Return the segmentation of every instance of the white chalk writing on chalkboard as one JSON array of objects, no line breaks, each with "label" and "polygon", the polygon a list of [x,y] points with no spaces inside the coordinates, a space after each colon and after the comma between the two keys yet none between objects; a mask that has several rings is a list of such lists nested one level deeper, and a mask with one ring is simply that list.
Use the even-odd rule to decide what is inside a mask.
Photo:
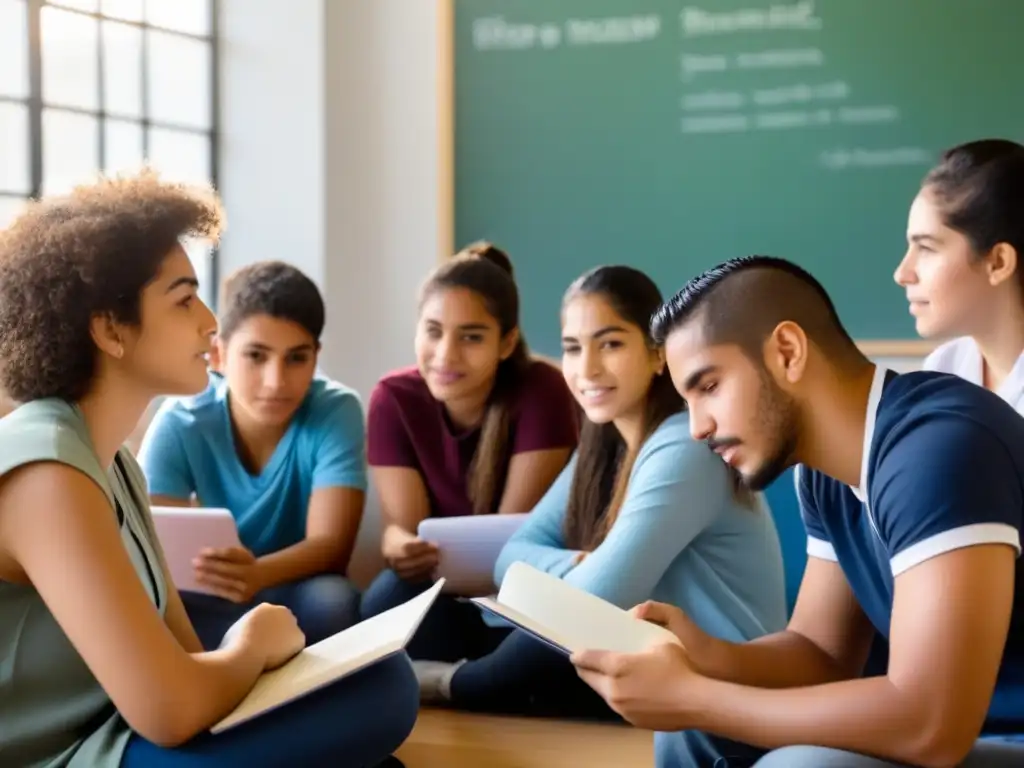
[{"label": "white chalk writing on chalkboard", "polygon": [[686,37],[729,34],[754,31],[795,30],[817,31],[823,28],[822,18],[815,15],[815,4],[813,0],[803,0],[790,4],[778,4],[765,8],[750,8],[731,11],[710,11],[696,7],[686,7],[680,13],[681,33]]}]

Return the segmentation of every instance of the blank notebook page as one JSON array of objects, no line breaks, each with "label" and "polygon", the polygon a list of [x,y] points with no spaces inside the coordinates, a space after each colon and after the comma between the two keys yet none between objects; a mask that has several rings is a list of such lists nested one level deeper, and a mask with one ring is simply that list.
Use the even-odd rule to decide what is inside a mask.
[{"label": "blank notebook page", "polygon": [[306,648],[280,668],[263,674],[250,692],[233,712],[211,729],[215,734],[347,675],[403,649],[415,632],[443,584],[440,580],[431,589],[403,604],[362,622]]},{"label": "blank notebook page", "polygon": [[511,609],[509,618],[545,636],[573,652],[588,649],[609,650],[623,652],[638,652],[656,643],[680,642],[675,635],[663,627],[635,618],[628,612],[600,598],[518,561],[508,569],[497,597],[498,608],[505,606]]}]

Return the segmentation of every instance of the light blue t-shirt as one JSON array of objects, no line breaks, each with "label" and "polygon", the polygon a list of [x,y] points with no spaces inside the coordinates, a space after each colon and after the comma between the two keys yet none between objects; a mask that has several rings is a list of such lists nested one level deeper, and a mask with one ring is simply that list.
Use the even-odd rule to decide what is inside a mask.
[{"label": "light blue t-shirt", "polygon": [[367,488],[363,408],[357,394],[347,387],[319,376],[314,379],[306,396],[265,467],[255,476],[242,465],[236,449],[228,406],[228,386],[223,377],[212,373],[209,387],[194,397],[167,400],[161,405],[142,442],[138,458],[147,478],[150,494],[188,500],[194,492],[202,506],[229,508],[236,521],[242,543],[258,557],[293,545],[305,539],[308,504],[314,490],[329,487]]},{"label": "light blue t-shirt", "polygon": [[503,549],[495,566],[495,583],[499,584],[512,563],[520,560],[627,610],[649,599],[681,607],[707,633],[737,643],[784,629],[788,622],[781,545],[766,500],[758,493],[753,504],[739,502],[725,464],[706,445],[690,437],[688,413],[679,413],[667,418],[643,444],[632,469],[625,497],[616,520],[603,542],[576,567],[572,562],[576,552],[567,548],[564,536],[565,518],[576,461],[574,457]]}]

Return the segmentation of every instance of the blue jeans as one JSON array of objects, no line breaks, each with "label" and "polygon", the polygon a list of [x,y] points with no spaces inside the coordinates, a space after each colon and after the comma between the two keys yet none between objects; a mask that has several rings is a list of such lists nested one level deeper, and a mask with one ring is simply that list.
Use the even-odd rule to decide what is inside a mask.
[{"label": "blue jeans", "polygon": [[[655,764],[657,768],[906,768],[900,764],[840,750],[814,746],[793,746],[767,751],[693,731],[676,733],[655,733]],[[1024,743],[1013,743],[995,739],[979,741],[959,768],[1017,768],[1024,765]]]},{"label": "blue jeans", "polygon": [[181,596],[187,613],[205,649],[210,650],[218,647],[226,630],[246,612],[260,603],[269,603],[287,606],[295,615],[299,625],[306,637],[308,646],[358,623],[359,591],[347,578],[334,574],[321,574],[301,581],[282,584],[263,590],[248,604],[237,604],[215,596],[191,592],[182,592]]},{"label": "blue jeans", "polygon": [[177,748],[160,747],[135,734],[131,736],[121,763],[122,768],[197,768],[253,765],[263,768],[340,765],[353,768],[369,768],[387,759],[408,737],[416,721],[419,703],[418,685],[407,656],[400,653],[260,717],[215,735],[206,731]]}]

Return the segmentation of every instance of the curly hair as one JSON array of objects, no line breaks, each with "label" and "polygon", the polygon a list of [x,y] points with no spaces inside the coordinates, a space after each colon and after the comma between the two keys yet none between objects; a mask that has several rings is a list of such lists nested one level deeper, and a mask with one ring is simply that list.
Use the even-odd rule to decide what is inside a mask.
[{"label": "curly hair", "polygon": [[16,402],[53,397],[76,403],[88,392],[95,375],[98,351],[91,337],[91,321],[99,315],[136,327],[140,322],[140,301],[143,288],[157,276],[162,262],[182,238],[195,237],[217,242],[224,224],[223,209],[213,189],[166,182],[148,168],[137,175],[103,179],[94,184],[78,186],[67,195],[34,201],[10,227],[0,232],[0,386]]}]

